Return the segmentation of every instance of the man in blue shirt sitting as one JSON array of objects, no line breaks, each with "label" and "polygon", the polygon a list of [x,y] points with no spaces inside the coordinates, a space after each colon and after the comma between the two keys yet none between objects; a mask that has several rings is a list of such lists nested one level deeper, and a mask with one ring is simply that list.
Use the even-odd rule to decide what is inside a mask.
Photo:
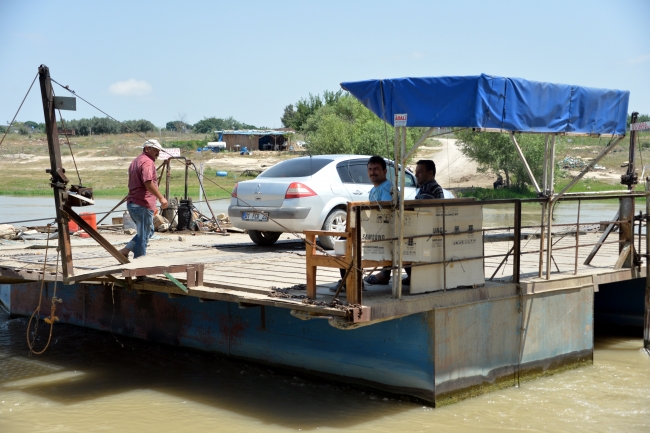
[{"label": "man in blue shirt sitting", "polygon": [[[369,160],[367,166],[368,174],[373,186],[369,194],[369,201],[392,201],[391,191],[392,187],[391,181],[387,177],[387,168],[385,160],[380,156],[372,156]],[[369,284],[387,284],[390,278],[391,272],[391,267],[389,266],[381,270],[378,274],[365,277],[364,281]]]},{"label": "man in blue shirt sitting", "polygon": [[369,201],[392,201],[391,190],[392,186],[391,181],[387,179],[387,166],[385,160],[380,156],[372,156],[368,161],[367,165],[368,175],[374,187],[370,190],[369,197]]},{"label": "man in blue shirt sitting", "polygon": [[[387,167],[386,162],[382,156],[373,156],[368,160],[367,167],[368,175],[373,186],[369,194],[369,201],[392,201],[391,191],[392,187],[391,181],[387,179]],[[391,267],[389,266],[381,271],[378,275],[384,276],[387,283],[391,273]],[[344,269],[340,269],[341,278],[345,278],[346,270]],[[370,284],[385,284],[382,280]],[[336,291],[336,287],[332,287],[330,291]],[[365,278],[375,278],[375,276],[371,276]]]}]

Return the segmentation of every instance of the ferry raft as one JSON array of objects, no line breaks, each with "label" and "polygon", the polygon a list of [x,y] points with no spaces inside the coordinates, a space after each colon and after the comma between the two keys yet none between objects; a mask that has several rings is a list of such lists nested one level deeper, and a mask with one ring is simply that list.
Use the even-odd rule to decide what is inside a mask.
[{"label": "ferry raft", "polygon": [[[103,236],[76,214],[61,164],[49,72],[43,65],[40,69],[59,236],[46,250],[5,245],[0,258],[0,299],[15,316],[32,316],[38,304],[40,316],[56,316],[58,321],[164,343],[210,351],[410,396],[438,406],[543,375],[593,363],[594,300],[599,289],[614,283],[646,281],[647,233],[642,231],[649,209],[635,217],[635,199],[648,197],[649,186],[639,193],[632,191],[636,180],[632,157],[626,180],[628,189],[599,194],[567,194],[570,187],[625,137],[629,93],[489,76],[394,79],[346,83],[341,85],[395,129],[394,152],[402,171],[412,152],[406,152],[405,127],[427,127],[415,148],[441,127],[473,128],[484,133],[509,132],[514,147],[521,132],[546,135],[544,175],[538,184],[530,169],[531,182],[540,194],[538,199],[480,201],[461,199],[407,201],[348,203],[347,231],[335,233],[346,240],[345,251],[324,251],[317,245],[316,236],[333,232],[306,231],[300,239],[284,240],[272,247],[260,247],[235,239],[204,235],[191,238],[191,242],[152,242],[146,257],[128,262],[114,246],[127,240],[124,235]],[[555,138],[559,135],[596,135],[611,140],[598,157],[564,190],[555,194],[553,180]],[[602,222],[580,221],[580,203],[602,199],[617,200],[621,210],[602,232],[588,230]],[[393,278],[390,285],[362,286],[362,275],[383,266],[412,268],[412,285],[403,287],[401,278]],[[553,209],[560,202],[577,202],[576,223],[553,224]],[[505,227],[483,227],[483,211],[496,205],[508,216]],[[96,240],[70,240],[67,222],[73,220]],[[536,207],[541,224],[522,226],[522,207]],[[645,342],[648,346],[648,288],[645,292]],[[345,286],[339,283],[339,269],[346,269]],[[53,248],[60,249],[60,270]]]}]

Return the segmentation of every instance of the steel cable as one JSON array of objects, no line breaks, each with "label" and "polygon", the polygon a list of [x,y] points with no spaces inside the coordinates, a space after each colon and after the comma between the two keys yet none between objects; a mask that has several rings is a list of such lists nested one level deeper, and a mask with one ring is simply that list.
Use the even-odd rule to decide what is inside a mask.
[{"label": "steel cable", "polygon": [[17,116],[32,88],[35,82],[39,75],[38,73],[37,73],[29,88],[20,105],[12,120],[7,128],[3,137],[0,141],[0,147],[4,141],[5,138],[9,132]]}]

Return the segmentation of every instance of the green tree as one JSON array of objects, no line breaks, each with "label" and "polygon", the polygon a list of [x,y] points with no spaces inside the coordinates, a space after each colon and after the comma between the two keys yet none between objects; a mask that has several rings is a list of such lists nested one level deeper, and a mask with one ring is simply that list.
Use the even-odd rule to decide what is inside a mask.
[{"label": "green tree", "polygon": [[[336,99],[333,103],[322,107],[309,117],[303,128],[308,141],[307,148],[312,154],[344,154],[379,155],[393,159],[393,142],[394,128],[386,124],[351,95],[345,95]],[[410,149],[422,133],[423,128],[407,128],[407,149]]]},{"label": "green tree", "polygon": [[192,129],[197,133],[209,133],[218,130],[227,130],[258,129],[256,126],[240,122],[235,119],[232,116],[224,119],[212,117],[209,118],[205,118],[193,125]]},{"label": "green tree", "polygon": [[334,92],[325,90],[322,98],[318,95],[313,95],[310,93],[308,97],[300,99],[295,105],[291,104],[285,107],[283,115],[281,119],[282,123],[285,127],[290,127],[302,132],[308,119],[316,113],[321,107],[334,105],[344,94],[342,90]]},{"label": "green tree", "polygon": [[285,107],[283,115],[281,118],[282,125],[287,128],[293,128],[294,119],[295,115],[295,110],[293,104],[290,104]]},{"label": "green tree", "polygon": [[[457,143],[462,153],[479,164],[478,172],[490,172],[496,175],[503,173],[506,187],[514,186],[518,188],[523,188],[530,183],[530,179],[514,145],[507,133],[485,132],[474,132],[470,130],[464,130],[454,133],[458,139]],[[544,134],[517,134],[516,138],[537,181],[541,178],[543,169],[544,147]],[[559,141],[556,145],[556,155],[561,152]]]}]

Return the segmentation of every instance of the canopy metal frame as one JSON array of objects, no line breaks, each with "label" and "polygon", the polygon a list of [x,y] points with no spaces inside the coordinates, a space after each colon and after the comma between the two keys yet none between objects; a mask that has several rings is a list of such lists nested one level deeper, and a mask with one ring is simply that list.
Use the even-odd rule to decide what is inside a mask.
[{"label": "canopy metal frame", "polygon": [[[539,277],[542,277],[543,262],[546,261],[545,278],[550,280],[552,256],[552,214],[554,206],[573,186],[605,156],[624,139],[626,135],[606,134],[560,133],[545,133],[544,156],[542,180],[540,187],[521,148],[516,140],[516,134],[524,133],[528,134],[533,132],[521,132],[487,128],[473,128],[473,131],[495,133],[508,133],[512,143],[515,148],[538,195],[547,199],[542,205],[541,219],[540,254]],[[402,299],[402,281],[401,277],[404,222],[404,200],[406,164],[416,151],[431,135],[436,128],[432,126],[426,130],[411,149],[407,153],[406,146],[406,126],[395,126],[394,149],[395,172],[393,188],[397,193],[393,194],[394,224],[395,236],[398,240],[393,245],[393,263],[394,275],[392,281],[392,296],[398,299]],[[568,185],[556,194],[554,188],[555,149],[557,136],[572,136],[609,137],[611,141]],[[546,260],[543,260],[544,249],[546,253]],[[446,275],[446,262],[443,268]],[[546,248],[543,247],[546,240]]]}]

